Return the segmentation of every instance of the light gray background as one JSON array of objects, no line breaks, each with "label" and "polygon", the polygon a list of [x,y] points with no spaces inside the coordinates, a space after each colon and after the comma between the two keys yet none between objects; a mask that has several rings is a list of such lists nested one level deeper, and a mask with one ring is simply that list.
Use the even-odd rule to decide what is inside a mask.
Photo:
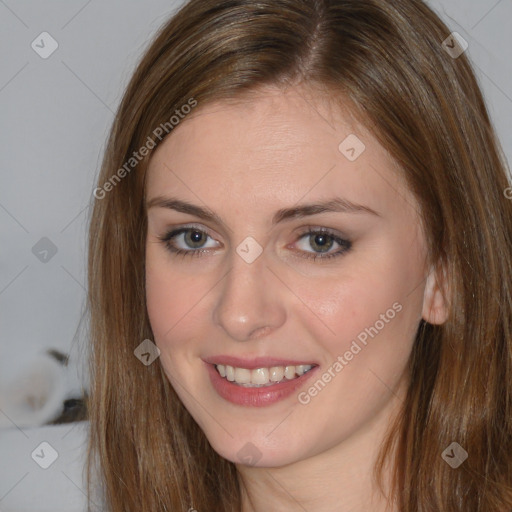
[{"label": "light gray background", "polygon": [[[1,169],[0,205],[0,381],[12,378],[30,354],[44,347],[54,347],[77,357],[81,337],[75,337],[85,297],[86,264],[85,253],[89,207],[109,128],[125,85],[149,39],[181,2],[158,0],[131,2],[116,0],[69,0],[27,1],[0,0],[0,94],[1,128],[0,147]],[[509,25],[512,15],[512,0],[436,0],[429,2],[447,23],[451,30],[459,32],[469,43],[468,53],[474,65],[509,162],[512,154],[512,32]],[[42,59],[30,45],[45,30],[58,42],[58,48],[48,59]],[[40,262],[31,249],[42,237],[50,238],[58,252],[46,263]],[[34,464],[27,458],[27,468]],[[13,475],[12,486],[19,478]]]}]

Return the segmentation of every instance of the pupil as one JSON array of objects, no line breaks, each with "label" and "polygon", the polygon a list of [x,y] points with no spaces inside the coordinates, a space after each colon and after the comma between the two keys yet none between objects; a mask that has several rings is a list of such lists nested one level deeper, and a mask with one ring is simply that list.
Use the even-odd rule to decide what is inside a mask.
[{"label": "pupil", "polygon": [[201,240],[203,235],[201,232],[197,231],[192,231],[188,233],[189,237],[192,241],[192,244],[200,244],[201,246]]},{"label": "pupil", "polygon": [[316,245],[320,248],[322,252],[325,252],[329,250],[332,245],[332,240],[330,245],[327,241],[330,237],[327,235],[320,234],[316,234],[313,239],[314,245]]}]

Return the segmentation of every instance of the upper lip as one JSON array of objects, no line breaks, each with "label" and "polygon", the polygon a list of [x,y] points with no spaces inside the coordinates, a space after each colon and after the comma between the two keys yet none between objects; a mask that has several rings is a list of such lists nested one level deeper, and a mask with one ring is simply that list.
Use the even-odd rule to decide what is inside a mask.
[{"label": "upper lip", "polygon": [[275,366],[290,366],[307,365],[316,366],[318,363],[313,362],[293,360],[269,357],[267,356],[263,356],[249,359],[226,355],[218,355],[202,359],[207,363],[217,365],[225,365],[242,368],[249,369],[267,368]]}]

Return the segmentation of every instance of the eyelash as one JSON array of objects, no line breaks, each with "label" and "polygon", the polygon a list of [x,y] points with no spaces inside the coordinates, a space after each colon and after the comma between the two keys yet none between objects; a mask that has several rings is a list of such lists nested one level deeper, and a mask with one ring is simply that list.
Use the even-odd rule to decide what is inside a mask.
[{"label": "eyelash", "polygon": [[[339,237],[327,228],[316,228],[308,227],[306,231],[299,234],[298,241],[308,235],[318,235],[316,234],[326,235],[341,246],[341,250],[325,255],[319,255],[322,253],[310,253],[302,251],[300,257],[315,260],[325,260],[345,255],[351,249],[352,245],[351,241]],[[186,250],[177,248],[171,244],[171,240],[184,233],[191,232],[197,232],[205,235],[211,238],[206,232],[201,229],[193,227],[185,227],[170,231],[164,235],[158,238],[165,246],[168,250],[176,256],[190,257],[199,256],[210,250],[206,249],[194,249]]]}]

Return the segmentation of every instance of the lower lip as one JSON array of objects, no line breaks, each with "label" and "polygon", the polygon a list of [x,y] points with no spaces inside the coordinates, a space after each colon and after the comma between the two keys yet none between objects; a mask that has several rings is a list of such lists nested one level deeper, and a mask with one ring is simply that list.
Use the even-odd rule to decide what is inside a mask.
[{"label": "lower lip", "polygon": [[221,377],[213,364],[205,363],[213,386],[219,395],[226,400],[237,405],[257,407],[267,406],[273,404],[290,396],[305,384],[318,367],[317,365],[301,376],[291,380],[284,380],[277,384],[270,386],[255,388],[246,387],[235,384],[225,378]]}]

